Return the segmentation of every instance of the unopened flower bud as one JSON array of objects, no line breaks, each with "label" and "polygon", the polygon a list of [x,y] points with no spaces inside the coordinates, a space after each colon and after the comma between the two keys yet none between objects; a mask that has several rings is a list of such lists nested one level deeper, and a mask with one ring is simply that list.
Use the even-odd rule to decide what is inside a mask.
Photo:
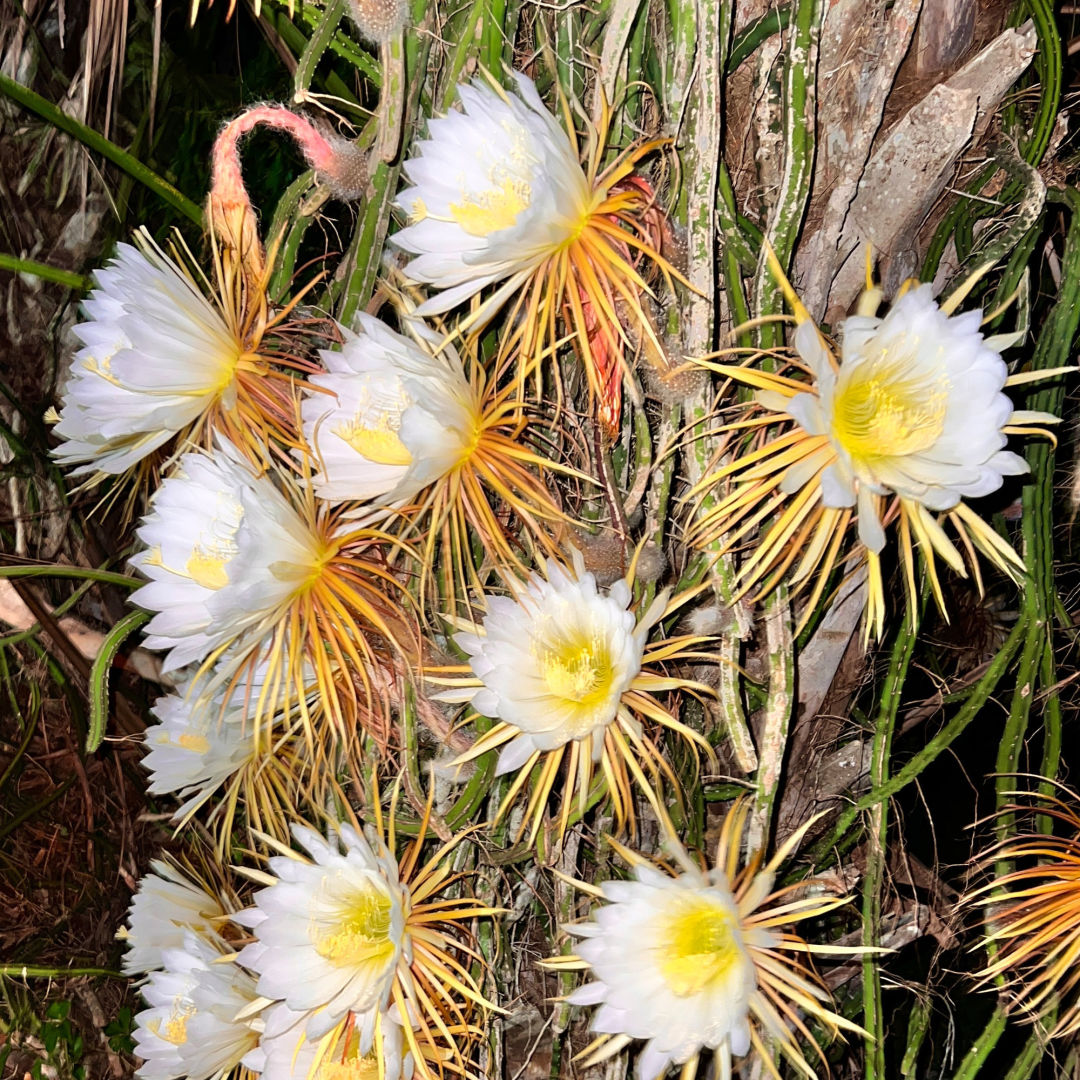
[{"label": "unopened flower bud", "polygon": [[335,134],[322,131],[306,118],[279,105],[261,104],[250,109],[225,125],[215,142],[213,153],[213,178],[208,204],[214,230],[228,246],[237,251],[250,275],[257,279],[262,270],[264,255],[258,233],[258,221],[242,178],[239,148],[240,139],[258,125],[265,125],[288,133],[295,139],[308,163],[339,199],[348,200],[358,199],[366,187],[368,170],[364,153],[351,142]]}]

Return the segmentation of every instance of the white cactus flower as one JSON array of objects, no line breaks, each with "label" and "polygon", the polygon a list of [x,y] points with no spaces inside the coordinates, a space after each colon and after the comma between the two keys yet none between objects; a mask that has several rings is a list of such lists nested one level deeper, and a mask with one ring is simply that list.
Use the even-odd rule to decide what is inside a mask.
[{"label": "white cactus flower", "polygon": [[223,441],[215,453],[191,452],[182,457],[177,471],[163,482],[137,534],[147,547],[129,560],[152,580],[132,595],[132,602],[156,613],[147,626],[146,647],[169,650],[163,666],[166,672],[203,659],[215,649],[253,634],[257,637],[269,629],[281,608],[320,572],[326,559],[326,548],[267,475],[257,476],[231,445]]},{"label": "white cactus flower", "polygon": [[[232,918],[253,930],[255,939],[238,954],[237,961],[258,975],[257,992],[274,1003],[267,1013],[262,1049],[266,1074],[272,1080],[316,1076],[321,1080],[366,1079],[372,1067],[387,1080],[410,1080],[414,1071],[425,1080],[437,1080],[450,1062],[464,1066],[470,1047],[490,1008],[469,968],[478,957],[468,945],[465,923],[497,912],[472,896],[443,896],[443,885],[459,878],[447,860],[457,841],[452,840],[427,857],[423,856],[428,817],[397,859],[388,846],[396,836],[394,799],[387,830],[381,813],[362,833],[344,823],[331,824],[327,838],[295,823],[291,834],[304,853],[277,846],[282,853],[269,859],[269,885],[254,894],[254,906]],[[316,1073],[297,1072],[304,1060]]]},{"label": "white cactus flower", "polygon": [[123,962],[123,971],[129,975],[140,974],[163,967],[165,950],[182,948],[185,937],[191,931],[212,942],[219,941],[217,927],[226,914],[221,900],[213,897],[200,885],[193,882],[176,867],[162,860],[153,860],[150,871],[141,878],[129,910],[127,926],[118,932],[117,937],[127,942],[128,949]]},{"label": "white cactus flower", "polygon": [[120,243],[113,261],[95,274],[96,286],[83,305],[87,318],[73,329],[83,346],[76,355],[63,393],[59,421],[53,430],[63,441],[53,455],[75,475],[94,473],[122,474],[177,434],[193,426],[218,403],[229,409],[235,398],[235,377],[245,350],[220,313],[171,259],[148,244],[142,250]]},{"label": "white cactus flower", "polygon": [[402,1030],[392,1010],[381,1015],[378,1039],[366,1053],[361,1051],[361,1036],[355,1025],[345,1023],[339,1032],[326,1037],[333,1042],[324,1048],[320,1041],[307,1038],[305,1030],[311,1014],[296,1012],[279,1003],[267,1012],[260,1048],[266,1058],[261,1070],[262,1080],[411,1080],[414,1071],[411,1054],[405,1053]]},{"label": "white cactus flower", "polygon": [[618,715],[623,697],[639,674],[648,632],[663,611],[663,602],[651,609],[641,621],[630,609],[631,589],[625,580],[616,582],[605,595],[598,590],[593,574],[585,572],[582,555],[573,551],[573,572],[548,559],[545,578],[537,574],[512,597],[486,596],[487,612],[480,634],[460,632],[454,640],[470,657],[470,667],[482,685],[468,691],[443,693],[444,700],[469,700],[478,714],[499,719],[518,732],[502,749],[497,766],[497,775],[520,768],[534,753],[552,751],[574,740],[586,741],[592,761],[600,760],[606,731]]},{"label": "white cactus flower", "polygon": [[262,1055],[258,1048],[262,1022],[257,1014],[255,981],[248,973],[198,936],[188,933],[181,948],[164,951],[165,968],[152,974],[141,992],[149,1007],[136,1016],[136,1054],[144,1061],[134,1074],[141,1080],[210,1080],[220,1077],[237,1066],[261,1064]]},{"label": "white cactus flower", "polygon": [[399,961],[411,963],[411,941],[404,930],[411,903],[408,891],[401,886],[396,860],[384,849],[375,851],[367,839],[345,824],[329,841],[307,828],[294,825],[292,834],[312,858],[278,856],[270,859],[269,868],[279,881],[255,894],[255,907],[239,914],[236,921],[253,928],[257,941],[243,950],[239,960],[258,974],[258,992],[267,998],[281,1001],[294,1012],[312,1014],[304,1030],[308,1039],[320,1039],[351,1012],[355,1014],[361,1055],[371,1051],[377,1018],[386,1010]]},{"label": "white cactus flower", "polygon": [[373,317],[361,313],[357,334],[341,328],[345,341],[341,350],[321,352],[329,374],[313,376],[308,381],[321,390],[306,390],[302,405],[303,432],[319,471],[312,479],[318,496],[332,502],[377,499],[388,506],[407,502],[456,467],[476,446],[482,419],[477,395],[465,377],[459,357],[450,346],[434,355]]},{"label": "white cactus flower", "polygon": [[[637,1059],[636,1075],[641,1080],[655,1080],[674,1064],[683,1064],[705,1047],[742,1057],[750,1048],[749,1001],[757,985],[756,971],[740,926],[738,909],[721,874],[691,874],[673,878],[644,863],[636,868],[635,880],[604,883],[603,896],[609,903],[595,910],[592,922],[569,928],[585,939],[575,951],[588,965],[593,980],[567,997],[572,1004],[599,1005],[591,1021],[592,1031],[649,1040]],[[757,931],[756,943],[767,949],[770,936]]]},{"label": "white cactus flower", "polygon": [[[565,928],[583,940],[572,954],[546,961],[548,968],[583,971],[592,979],[567,996],[571,1004],[596,1007],[589,1027],[599,1035],[584,1054],[583,1069],[604,1061],[635,1040],[643,1040],[634,1068],[637,1080],[656,1080],[678,1065],[685,1080],[695,1080],[702,1051],[715,1052],[710,1075],[731,1080],[733,1058],[755,1053],[775,1076],[774,1056],[777,1050],[796,1075],[812,1080],[819,1076],[801,1047],[812,1025],[835,1036],[844,1031],[865,1035],[862,1029],[835,1012],[824,984],[806,957],[816,955],[857,955],[863,950],[807,941],[798,935],[797,924],[818,918],[849,901],[811,881],[800,888],[776,887],[777,870],[817,818],[797,829],[767,863],[756,853],[743,865],[739,855],[750,807],[744,800],[735,804],[721,824],[714,867],[704,868],[669,831],[664,848],[679,870],[654,863],[624,848],[620,851],[633,867],[633,878],[599,883],[600,902],[586,921]],[[810,1049],[824,1062],[823,1050],[813,1041]]]},{"label": "white cactus flower", "polygon": [[[963,499],[987,495],[1000,487],[1005,476],[1026,473],[1028,464],[1018,455],[1004,449],[1014,406],[1002,391],[1009,373],[1004,362],[979,331],[982,313],[977,310],[951,316],[934,301],[930,286],[923,284],[900,297],[884,317],[854,315],[839,326],[842,348],[838,369],[811,321],[801,323],[794,344],[816,378],[815,391],[795,395],[786,404],[787,411],[810,436],[827,436],[836,458],[821,474],[823,505],[837,508],[858,506],[859,537],[872,552],[882,551],[886,537],[871,496],[893,493],[935,512],[951,510]],[[796,472],[787,480],[783,490],[793,493],[803,486],[804,478]]]},{"label": "white cactus flower", "polygon": [[[685,601],[685,594],[670,602],[670,590],[663,590],[643,611],[634,609],[631,582],[623,578],[601,593],[579,550],[574,549],[567,568],[554,558],[546,562],[546,578],[536,573],[523,585],[512,585],[512,597],[486,596],[487,614],[477,632],[456,633],[455,641],[469,657],[472,678],[434,679],[450,688],[434,696],[449,702],[468,702],[476,713],[499,720],[454,762],[461,765],[499,747],[496,775],[518,770],[528,775],[542,761],[522,825],[534,838],[546,812],[548,801],[566,766],[556,835],[562,838],[574,806],[583,813],[597,771],[606,778],[604,797],[612,802],[616,832],[634,820],[634,789],[660,810],[655,789],[661,776],[674,785],[679,782],[645,724],[655,724],[682,739],[688,750],[712,756],[711,747],[700,734],[679,721],[656,694],[684,689],[692,693],[711,693],[709,687],[652,668],[653,664],[692,658],[707,637],[680,635],[648,644],[651,628]],[[525,780],[518,778],[497,811],[500,817],[524,789]]]},{"label": "white cactus flower", "polygon": [[404,271],[414,281],[428,283],[442,291],[419,307],[418,314],[445,311],[494,282],[510,279],[499,294],[510,294],[539,265],[576,239],[607,192],[594,192],[581,167],[575,145],[541,101],[530,78],[515,71],[516,96],[479,81],[458,87],[463,110],[428,122],[428,138],[418,143],[415,154],[403,167],[412,186],[403,191],[394,204],[410,216],[411,225],[391,236],[392,243],[415,255]]},{"label": "white cactus flower", "polygon": [[254,724],[226,723],[213,699],[201,698],[185,684],[176,692],[158,699],[151,712],[157,722],[148,725],[146,732],[147,753],[142,763],[151,775],[148,789],[151,794],[179,793],[184,802],[174,817],[180,819],[203,802],[255,754]]}]

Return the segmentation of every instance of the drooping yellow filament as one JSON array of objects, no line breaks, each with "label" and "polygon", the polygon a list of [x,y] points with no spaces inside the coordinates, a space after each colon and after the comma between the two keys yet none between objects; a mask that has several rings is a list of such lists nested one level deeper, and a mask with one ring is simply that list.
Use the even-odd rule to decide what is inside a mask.
[{"label": "drooping yellow filament", "polygon": [[661,972],[673,994],[682,997],[696,995],[728,978],[736,967],[744,962],[732,913],[702,901],[676,915],[664,933]]}]

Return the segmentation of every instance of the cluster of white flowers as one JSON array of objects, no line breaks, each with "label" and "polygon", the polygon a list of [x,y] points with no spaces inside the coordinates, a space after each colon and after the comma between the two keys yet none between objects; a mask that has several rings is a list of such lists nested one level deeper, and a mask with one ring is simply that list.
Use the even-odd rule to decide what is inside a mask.
[{"label": "cluster of white flowers", "polygon": [[[446,326],[437,333],[419,320],[472,300],[472,311],[449,330],[474,330],[516,295],[521,323],[552,332],[569,307],[595,321],[632,302],[638,271],[611,251],[651,252],[606,202],[608,191],[526,76],[515,72],[516,93],[479,81],[459,88],[461,108],[435,120],[403,167],[409,183],[394,203],[410,220],[390,240],[411,257],[403,274],[430,294],[396,331],[370,314],[335,330],[341,347],[320,351],[323,368],[295,387],[299,418],[288,438],[256,431],[261,456],[231,441],[207,419],[234,407],[248,355],[231,322],[162,252],[125,246],[95,279],[57,426],[56,458],[79,474],[125,474],[157,452],[167,470],[136,533],[142,548],[129,562],[148,579],[131,600],[151,613],[145,646],[165,652],[165,673],[193,666],[155,706],[146,738],[151,793],[178,793],[182,820],[257,756],[258,726],[312,693],[288,646],[343,683],[360,647],[326,641],[289,606],[312,594],[349,524],[406,516],[475,453],[487,419],[476,367],[467,370]],[[146,975],[136,1038],[142,1080],[216,1080],[241,1067],[275,1080],[304,1077],[408,1080],[423,1064],[415,1034],[424,1023],[412,966],[444,912],[413,922],[412,880],[380,838],[339,823],[326,836],[294,824],[295,851],[270,857],[252,907],[234,912],[174,867],[156,862],[131,903],[125,972]],[[801,321],[793,340],[811,379],[776,378],[757,400],[812,443],[770,472],[755,449],[750,477],[775,504],[815,486],[788,518],[761,574],[795,560],[780,550],[796,532],[820,563],[830,537],[806,541],[819,508],[850,510],[864,548],[877,555],[886,544],[882,495],[940,514],[995,490],[1027,465],[1004,447],[1016,416],[1006,395],[1007,367],[980,331],[981,312],[954,316],[923,285],[903,295],[884,318],[863,314],[844,321],[839,363],[812,322]],[[548,754],[531,806],[535,832],[567,753],[583,810],[594,776],[606,783],[619,824],[635,811],[624,780],[629,771],[644,788],[674,774],[645,724],[706,744],[650,695],[673,690],[709,691],[660,668],[695,656],[696,636],[651,651],[648,636],[667,611],[667,591],[638,613],[631,579],[602,591],[577,550],[568,550],[503,595],[486,595],[483,623],[455,634],[472,674],[436,696],[497,721],[460,761],[499,747],[496,775],[526,769]],[[825,911],[790,898],[760,927],[750,917],[773,883],[747,885],[727,867],[673,875],[639,862],[632,880],[604,882],[593,919],[568,929],[583,940],[573,961],[593,979],[568,995],[571,1005],[598,1006],[590,1023],[614,1050],[641,1039],[637,1080],[655,1080],[708,1048],[730,1078],[732,1057],[748,1054],[761,1027],[791,1055],[793,1002],[837,1031],[843,1022],[818,1004],[818,987],[779,952],[817,949],[773,930],[795,911]],[[570,262],[543,279],[571,296],[520,299],[558,258]],[[354,625],[348,599],[328,588],[325,610],[336,625]],[[598,263],[576,247],[586,228],[604,236]],[[941,552],[943,529],[918,518],[918,540]],[[731,514],[752,519],[753,499],[736,497]],[[608,260],[618,281],[589,288]],[[470,988],[459,1018],[483,999]],[[272,654],[276,676],[271,690],[263,657]],[[534,466],[540,455],[529,450],[513,460]],[[520,325],[510,335],[515,348],[528,334]]]},{"label": "cluster of white flowers", "polygon": [[[130,562],[150,580],[131,599],[153,614],[144,644],[166,652],[163,670],[183,674],[175,692],[158,699],[146,737],[150,792],[179,794],[181,821],[253,759],[256,712],[273,717],[277,702],[266,702],[256,657],[280,627],[280,610],[305,589],[327,557],[326,546],[273,480],[220,432],[200,450],[183,442],[219,408],[232,409],[245,349],[221,312],[169,258],[147,244],[142,250],[122,245],[113,264],[99,272],[77,333],[85,346],[75,358],[55,431],[62,441],[55,456],[77,473],[123,474],[159,450],[175,450],[137,535],[143,546]],[[145,1080],[216,1076],[240,1064],[273,1077],[300,1076],[335,1061],[357,1076],[377,1055],[377,1075],[395,1080],[413,1071],[400,1026],[411,1021],[389,1001],[392,981],[412,960],[405,921],[410,900],[391,854],[344,826],[330,844],[305,829],[295,835],[315,861],[272,859],[280,884],[257,895],[257,907],[232,919],[254,930],[257,941],[235,958],[219,932],[228,920],[219,903],[163,863],[144,879],[131,911],[127,971],[152,973],[143,990],[149,1008],[139,1016],[137,1044]],[[326,373],[312,375],[301,392],[301,428],[315,496],[328,504],[404,508],[468,457],[480,437],[481,405],[456,352],[416,320],[407,338],[372,316],[360,315],[354,330],[337,327],[344,346],[321,353]],[[454,216],[458,268],[440,311],[501,275],[535,263],[572,234],[591,198],[572,145],[522,76],[520,100],[481,86],[461,88],[468,113],[432,122],[432,139],[408,167],[414,182],[448,153],[460,162],[460,148],[446,149],[464,131],[477,150],[499,135],[476,175],[450,184],[456,190],[403,196]],[[398,238],[418,251],[448,243],[433,218]],[[485,249],[487,267],[469,270],[460,257],[468,246]],[[443,286],[429,257],[420,257],[411,270]]]},{"label": "cluster of white flowers", "polygon": [[[294,827],[294,838],[313,858],[275,857],[269,863],[277,882],[257,893],[252,909],[226,913],[222,904],[174,868],[157,861],[139,885],[124,935],[130,947],[124,970],[130,974],[151,972],[142,992],[150,1008],[137,1015],[136,1042],[142,1080],[210,1080],[241,1064],[271,1080],[339,1076],[329,1067],[336,1062],[347,1076],[378,1076],[390,1080],[407,1080],[413,1073],[412,1058],[405,1048],[401,1024],[410,1015],[390,999],[395,978],[407,978],[413,949],[406,923],[412,901],[393,857],[380,845],[343,824],[326,840],[306,827]],[[236,954],[221,933],[227,924],[254,929],[256,939]]]},{"label": "cluster of white flowers", "polygon": [[135,1046],[143,1062],[136,1074],[143,1080],[212,1080],[240,1064],[257,1069],[263,1062],[258,1040],[262,1029],[254,977],[230,961],[231,948],[221,933],[230,919],[222,903],[175,867],[157,860],[141,881],[130,910],[127,927],[120,935],[129,945],[123,968],[129,974],[150,973],[141,991],[149,1007],[136,1016]]}]

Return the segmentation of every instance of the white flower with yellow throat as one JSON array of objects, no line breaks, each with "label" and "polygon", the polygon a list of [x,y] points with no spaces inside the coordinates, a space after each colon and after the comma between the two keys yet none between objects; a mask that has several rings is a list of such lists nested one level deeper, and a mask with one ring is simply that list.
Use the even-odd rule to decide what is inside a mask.
[{"label": "white flower with yellow throat", "polygon": [[492,283],[510,279],[500,292],[508,295],[545,259],[575,238],[598,202],[579,163],[576,148],[539,97],[531,80],[515,71],[516,94],[505,93],[481,81],[458,87],[462,110],[428,122],[428,139],[421,141],[403,169],[413,185],[401,193],[394,204],[410,216],[410,225],[390,237],[393,243],[416,256],[405,267],[409,278],[435,286],[440,292],[420,307],[420,314],[444,312]]},{"label": "white flower with yellow throat", "polygon": [[[656,864],[616,843],[615,848],[633,868],[632,878],[578,886],[598,901],[588,921],[564,928],[583,940],[573,954],[545,961],[545,966],[560,971],[583,971],[592,979],[566,997],[571,1004],[596,1007],[589,1027],[600,1036],[581,1053],[584,1068],[605,1060],[636,1041],[644,1041],[634,1069],[637,1080],[657,1080],[675,1066],[681,1066],[683,1080],[693,1080],[702,1052],[713,1051],[717,1078],[731,1080],[733,1058],[755,1053],[770,1072],[774,1048],[807,1080],[818,1077],[800,1044],[812,1021],[834,1037],[842,1030],[863,1034],[861,1029],[832,1010],[827,990],[804,956],[820,954],[858,954],[864,950],[810,943],[788,928],[792,924],[819,917],[848,901],[828,894],[815,881],[775,889],[776,870],[801,841],[812,821],[799,828],[764,866],[759,855],[740,867],[740,846],[750,808],[739,801],[724,819],[714,866],[704,868],[684,850],[667,823],[666,847],[679,869]],[[828,1074],[824,1052],[813,1042],[810,1047]]]},{"label": "white flower with yellow throat", "polygon": [[469,551],[478,543],[496,567],[523,570],[529,550],[557,551],[554,537],[565,518],[549,482],[551,474],[582,476],[569,466],[554,461],[535,447],[536,414],[517,399],[513,385],[501,385],[497,372],[488,372],[473,342],[463,341],[461,353],[432,327],[415,318],[409,297],[399,297],[401,335],[371,316],[360,315],[356,334],[342,329],[343,348],[322,353],[328,372],[311,378],[301,404],[305,446],[297,454],[310,463],[315,494],[338,510],[344,519],[384,523],[386,529],[415,547],[419,594],[438,610],[464,602],[469,590],[483,587]]},{"label": "white flower with yellow throat", "polygon": [[375,318],[361,312],[355,334],[341,327],[344,343],[340,350],[321,352],[328,373],[308,379],[314,389],[306,391],[301,405],[304,436],[320,471],[312,478],[317,495],[331,502],[377,500],[386,506],[411,501],[424,489],[454,469],[477,445],[483,417],[476,392],[467,380],[456,352],[448,346],[438,354],[429,352]]},{"label": "white flower with yellow throat", "polygon": [[642,792],[655,802],[654,788],[663,776],[678,789],[672,772],[643,728],[643,721],[655,721],[711,755],[707,741],[684,725],[652,696],[655,692],[676,689],[708,693],[706,686],[648,670],[648,662],[688,660],[708,637],[682,636],[646,645],[652,627],[688,598],[685,594],[672,601],[665,591],[640,615],[633,610],[631,581],[623,579],[601,593],[592,574],[585,571],[583,556],[576,548],[570,554],[570,567],[549,558],[545,577],[535,574],[523,585],[511,585],[512,596],[485,596],[487,612],[478,632],[460,631],[454,640],[467,655],[474,679],[431,678],[460,688],[441,691],[437,696],[447,702],[467,701],[476,713],[501,721],[456,760],[461,764],[500,747],[496,776],[520,770],[499,812],[504,812],[522,789],[536,763],[543,759],[542,779],[532,791],[525,817],[536,833],[563,760],[569,763],[560,816],[562,832],[575,804],[582,811],[597,766],[606,778],[619,826],[632,820],[631,778],[649,774],[654,784]]},{"label": "white flower with yellow throat", "polygon": [[146,547],[129,560],[152,580],[132,595],[133,602],[156,613],[148,625],[146,643],[148,648],[169,650],[163,668],[167,672],[206,658],[213,651],[260,627],[318,570],[327,555],[322,545],[267,474],[257,475],[231,444],[222,442],[214,453],[191,452],[181,457],[177,471],[163,481],[137,534]]},{"label": "white flower with yellow throat", "polygon": [[210,448],[218,435],[243,448],[252,460],[265,461],[268,440],[296,441],[292,379],[282,377],[285,370],[300,374],[313,370],[311,362],[290,353],[278,331],[299,299],[272,313],[265,291],[265,280],[238,275],[233,252],[212,244],[214,272],[211,286],[182,244],[168,256],[142,228],[136,235],[137,247],[121,244],[114,260],[96,274],[96,287],[83,306],[87,317],[73,329],[83,346],[74,357],[54,429],[62,441],[53,454],[76,475],[89,474],[89,485],[110,475],[154,473],[144,465],[156,453],[168,466],[176,455],[195,446]]},{"label": "white flower with yellow throat", "polygon": [[148,790],[152,795],[179,793],[184,802],[173,817],[180,821],[205,801],[238,770],[256,754],[255,731],[252,725],[222,723],[221,712],[211,700],[200,700],[197,693],[189,695],[189,686],[183,683],[175,693],[159,698],[151,710],[155,722],[147,725],[146,738],[147,752],[141,764],[151,773]]},{"label": "white flower with yellow throat", "polygon": [[214,801],[206,824],[215,826],[223,846],[232,829],[237,803],[242,799],[250,828],[287,836],[287,810],[282,805],[282,795],[296,779],[296,769],[309,770],[311,757],[300,754],[295,730],[287,721],[288,708],[303,699],[307,715],[319,715],[319,695],[313,670],[304,670],[304,687],[284,686],[288,673],[278,672],[276,678],[269,678],[269,661],[265,656],[229,677],[234,661],[227,655],[202,678],[185,678],[174,692],[158,699],[151,711],[156,722],[147,725],[143,765],[150,774],[150,794],[175,794],[181,803],[171,819],[181,826],[221,788],[225,789]]},{"label": "white flower with yellow throat", "polygon": [[[886,316],[852,315],[840,325],[841,354],[838,368],[812,323],[802,322],[795,334],[795,347],[815,378],[815,392],[798,394],[785,404],[786,410],[809,435],[825,435],[837,458],[821,474],[823,505],[835,508],[858,506],[859,539],[875,554],[882,550],[886,541],[872,496],[895,494],[937,513],[953,509],[963,498],[978,498],[999,489],[1005,476],[1026,473],[1028,464],[1020,456],[1004,449],[1014,406],[1002,391],[1009,373],[1003,359],[980,334],[981,311],[950,315],[935,302],[929,284],[910,289],[893,304]],[[794,491],[795,477],[783,489]]]},{"label": "white flower with yellow throat", "polygon": [[[221,440],[214,453],[192,452],[181,457],[177,471],[163,482],[137,534],[147,547],[130,560],[152,580],[132,595],[132,601],[155,613],[147,626],[147,647],[169,650],[164,663],[166,671],[200,661],[198,694],[211,693],[264,662],[276,693],[257,695],[256,725],[270,721],[277,709],[300,714],[308,741],[348,738],[361,724],[378,735],[388,722],[372,684],[383,675],[370,640],[376,635],[400,654],[412,627],[393,595],[401,587],[385,568],[384,535],[363,525],[341,522],[330,507],[313,498],[302,480],[280,471],[256,473],[232,445]],[[315,687],[328,725],[315,725],[305,702]]]},{"label": "white flower with yellow throat", "polygon": [[631,335],[649,339],[648,358],[665,356],[641,298],[651,291],[642,274],[649,262],[669,281],[680,276],[661,254],[662,218],[651,184],[634,172],[639,161],[663,144],[664,139],[636,143],[605,164],[611,112],[600,94],[598,115],[588,122],[587,153],[582,156],[567,105],[565,130],[544,105],[529,77],[514,71],[514,92],[507,92],[490,80],[458,87],[463,110],[429,121],[428,135],[402,167],[411,184],[395,201],[411,222],[389,240],[413,256],[404,269],[405,277],[436,290],[418,309],[420,316],[444,312],[491,286],[497,286],[457,324],[460,333],[485,324],[505,302],[511,304],[510,329],[500,342],[505,355],[518,359],[519,387],[537,364],[553,361],[564,339],[555,326],[561,316],[584,367],[598,417],[609,433],[617,432],[623,380],[628,369]]},{"label": "white flower with yellow throat", "polygon": [[55,432],[63,441],[52,453],[63,465],[74,465],[73,475],[97,472],[121,474],[203,417],[213,406],[233,407],[236,395],[236,375],[245,349],[218,310],[172,260],[145,240],[140,248],[121,243],[111,264],[95,273],[96,287],[83,304],[87,318],[72,331],[84,345],[74,358]]},{"label": "white flower with yellow throat", "polygon": [[216,1080],[242,1065],[254,1069],[263,1061],[258,1046],[262,1024],[253,977],[204,940],[188,932],[180,948],[165,950],[163,970],[153,972],[141,992],[149,1007],[136,1015],[135,1052],[144,1061],[134,1074],[140,1080]]},{"label": "white flower with yellow throat", "polygon": [[352,1011],[372,1026],[377,1015],[386,1009],[399,960],[411,961],[411,944],[404,931],[411,898],[400,884],[397,864],[387,851],[375,851],[366,838],[345,824],[328,840],[309,829],[294,825],[293,834],[313,860],[276,855],[269,863],[277,883],[255,894],[255,907],[241,914],[237,920],[253,928],[258,941],[241,952],[241,962],[259,974],[258,992],[271,1000],[281,1000],[294,1011],[313,1014],[305,1029],[309,1038],[321,1038]]},{"label": "white flower with yellow throat", "polygon": [[256,940],[243,949],[237,960],[258,974],[258,992],[275,1004],[268,1014],[267,1061],[278,1070],[288,1050],[326,1063],[334,1053],[343,1053],[359,1075],[366,1076],[370,1054],[380,1050],[388,1064],[401,1071],[410,1059],[417,1074],[430,1080],[447,1066],[464,1075],[466,1057],[464,1045],[482,1036],[472,1017],[490,1008],[469,968],[477,957],[463,940],[465,926],[475,918],[493,916],[497,911],[455,890],[452,900],[443,895],[443,885],[458,879],[447,859],[460,837],[450,840],[425,860],[420,857],[430,819],[430,802],[413,839],[397,859],[394,855],[396,792],[392,802],[386,839],[376,792],[374,803],[376,823],[363,832],[345,823],[331,825],[326,839],[305,826],[293,825],[293,837],[306,854],[270,842],[280,854],[269,860],[269,873],[250,872],[267,886],[254,895],[255,906],[235,916],[235,922],[253,929]]},{"label": "white flower with yellow throat", "polygon": [[[731,424],[721,429],[718,452],[729,460],[702,479],[689,496],[696,512],[689,533],[696,544],[740,544],[767,516],[772,520],[740,568],[740,595],[759,585],[761,596],[786,575],[796,591],[813,583],[802,621],[811,617],[837,561],[868,564],[866,635],[883,632],[885,605],[881,559],[888,525],[895,525],[910,612],[916,609],[915,554],[923,561],[938,608],[946,611],[936,560],[965,577],[969,566],[981,590],[977,552],[1013,578],[1023,573],[1023,560],[965,501],[998,491],[1005,477],[1027,472],[1025,460],[1004,448],[1010,434],[1049,435],[1041,425],[1058,422],[1052,414],[1014,410],[1004,388],[1061,373],[1043,370],[1011,376],[999,353],[1023,335],[981,336],[982,312],[955,313],[979,277],[975,275],[939,305],[926,284],[903,291],[884,318],[875,315],[882,296],[869,279],[858,313],[840,324],[840,358],[813,323],[770,250],[770,264],[795,314],[795,350],[808,379],[793,371],[774,372],[702,361],[703,366],[758,391]],[[842,550],[851,525],[860,541],[849,553]],[[946,534],[945,524],[958,536],[959,546]]]}]

